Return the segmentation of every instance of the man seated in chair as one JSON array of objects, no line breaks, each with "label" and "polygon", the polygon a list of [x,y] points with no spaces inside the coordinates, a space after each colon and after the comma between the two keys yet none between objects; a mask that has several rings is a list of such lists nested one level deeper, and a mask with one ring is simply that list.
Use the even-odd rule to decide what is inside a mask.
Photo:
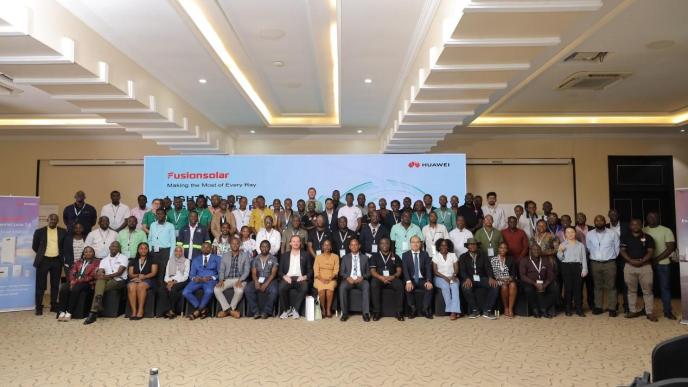
[{"label": "man seated in chair", "polygon": [[110,244],[109,249],[110,255],[102,259],[95,274],[96,278],[95,291],[90,312],[83,324],[87,325],[95,322],[97,318],[97,314],[103,310],[103,296],[105,292],[113,290],[119,290],[126,287],[128,259],[126,255],[120,253],[121,245],[117,240]]},{"label": "man seated in chair", "polygon": [[[236,309],[243,295],[246,282],[250,274],[250,269],[252,257],[250,253],[240,249],[241,243],[238,237],[235,236],[230,239],[230,251],[223,254],[220,267],[217,285],[214,288],[214,293],[217,300],[221,306],[221,310],[217,315],[218,319],[229,315],[236,319],[240,318],[240,312]],[[223,292],[231,288],[234,290],[231,302],[228,302]]]},{"label": "man seated in chair", "polygon": [[487,255],[483,255],[480,249],[480,242],[474,238],[469,238],[465,244],[468,251],[459,257],[460,275],[462,283],[462,290],[467,302],[469,311],[469,318],[477,318],[480,314],[478,308],[477,289],[485,289],[487,293],[482,309],[482,316],[491,320],[495,320],[494,307],[499,293],[489,257],[495,253],[490,250]]},{"label": "man seated in chair", "polygon": [[[301,242],[301,237],[298,235],[292,235],[289,241],[290,249],[283,254],[280,260],[279,267],[279,272],[282,280],[279,284],[279,296],[282,309],[280,319],[285,319],[289,317],[296,319],[300,318],[299,310],[304,300],[313,276],[313,271],[311,259],[308,253],[302,249]],[[291,288],[298,292],[295,302],[295,304],[291,305],[290,294]],[[312,206],[314,203],[308,203]]]},{"label": "man seated in chair", "polygon": [[417,309],[415,295],[415,289],[422,289],[424,292],[422,314],[429,319],[434,318],[430,309],[433,295],[433,286],[432,259],[427,252],[421,250],[421,239],[417,235],[413,235],[410,240],[411,250],[402,254],[403,272],[405,283],[406,298],[410,311],[408,316],[411,320],[417,316]]},{"label": "man seated in chair", "polygon": [[520,280],[524,289],[528,301],[529,307],[533,309],[533,315],[537,318],[543,317],[552,318],[553,316],[548,312],[558,292],[558,288],[555,282],[554,268],[547,259],[541,258],[541,249],[538,244],[534,243],[530,245],[530,253],[528,258],[521,259],[519,266]]},{"label": "man seated in chair", "polygon": [[340,321],[347,321],[349,317],[349,290],[354,289],[360,289],[362,293],[362,304],[363,320],[366,322],[370,321],[370,307],[369,292],[370,292],[368,279],[370,275],[368,264],[368,257],[360,251],[360,244],[357,238],[352,238],[349,243],[350,254],[343,255],[340,266],[340,276],[342,279],[339,290],[341,303],[342,316]]},{"label": "man seated in chair", "polygon": [[[182,294],[193,307],[194,309],[193,313],[189,315],[189,320],[194,320],[198,318],[205,319],[208,315],[208,310],[207,306],[214,294],[213,290],[218,280],[219,270],[221,263],[221,257],[217,255],[211,254],[212,246],[210,242],[206,241],[201,245],[201,254],[192,259],[190,273],[190,282],[184,289]],[[197,289],[202,289],[203,294],[200,300],[194,294]]]},{"label": "man seated in chair", "polygon": [[[379,251],[373,253],[369,263],[371,278],[371,295],[373,310],[372,319],[377,322],[380,318],[382,310],[382,295],[383,289],[391,289],[394,293],[394,298],[396,317],[398,321],[405,321],[402,313],[403,303],[403,285],[401,279],[402,275],[402,263],[400,258],[391,251],[391,242],[389,238],[385,236],[379,240]],[[371,220],[376,218],[376,213],[371,212]]]},{"label": "man seated in chair", "polygon": [[[272,313],[275,300],[277,298],[278,290],[276,279],[279,265],[276,258],[270,254],[270,242],[264,239],[259,246],[260,253],[253,261],[251,271],[252,282],[246,285],[245,294],[249,312],[253,314],[255,319],[267,319]],[[267,296],[267,300],[263,306],[263,310],[259,310],[257,295],[264,292]]]}]

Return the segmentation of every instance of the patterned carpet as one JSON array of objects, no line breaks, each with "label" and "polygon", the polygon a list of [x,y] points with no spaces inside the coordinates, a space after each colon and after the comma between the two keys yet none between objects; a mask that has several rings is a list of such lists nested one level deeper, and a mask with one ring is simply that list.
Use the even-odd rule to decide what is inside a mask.
[{"label": "patterned carpet", "polygon": [[51,313],[38,318],[31,312],[0,313],[0,323],[6,333],[0,349],[0,386],[45,386],[147,386],[149,367],[159,367],[161,386],[278,385],[315,385],[398,386],[402,385],[519,386],[613,386],[629,383],[633,377],[650,370],[650,352],[658,342],[688,332],[688,327],[662,318],[657,324],[643,319],[608,318],[606,314],[584,318],[560,316],[552,320],[517,317],[513,320],[462,319],[452,322],[446,316],[430,321],[423,318],[401,322],[388,318],[366,324],[356,315],[344,324],[335,319],[312,322],[301,320],[208,319],[200,321],[149,319],[140,321],[101,318],[94,325],[84,326],[80,320],[58,324]]}]

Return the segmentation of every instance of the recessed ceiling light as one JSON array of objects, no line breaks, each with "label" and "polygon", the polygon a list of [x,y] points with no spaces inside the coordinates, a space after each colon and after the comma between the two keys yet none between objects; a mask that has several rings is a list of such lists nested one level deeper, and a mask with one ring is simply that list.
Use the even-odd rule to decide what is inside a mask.
[{"label": "recessed ceiling light", "polygon": [[363,133],[363,130],[359,130],[361,129],[357,130],[358,135],[359,134]]},{"label": "recessed ceiling light", "polygon": [[366,78],[365,80],[364,78],[364,83],[369,84],[370,84],[372,83],[372,79],[370,78]]},{"label": "recessed ceiling light", "polygon": [[680,133],[683,133],[687,130],[684,129],[679,130],[682,132]]},{"label": "recessed ceiling light", "polygon": [[276,67],[282,67],[286,64],[282,61],[277,60],[272,62],[272,65]]},{"label": "recessed ceiling light", "polygon": [[199,79],[198,82],[202,84],[206,84],[207,82],[207,80],[203,78]]},{"label": "recessed ceiling light", "polygon": [[252,134],[255,134],[255,130],[250,130],[251,135]]},{"label": "recessed ceiling light", "polygon": [[285,36],[285,32],[283,30],[277,29],[264,29],[259,32],[259,36],[263,39],[270,40],[276,40],[280,39]]},{"label": "recessed ceiling light", "polygon": [[647,44],[646,45],[647,49],[658,50],[668,48],[674,45],[675,45],[675,41],[671,40],[657,40],[659,41],[654,41]]}]

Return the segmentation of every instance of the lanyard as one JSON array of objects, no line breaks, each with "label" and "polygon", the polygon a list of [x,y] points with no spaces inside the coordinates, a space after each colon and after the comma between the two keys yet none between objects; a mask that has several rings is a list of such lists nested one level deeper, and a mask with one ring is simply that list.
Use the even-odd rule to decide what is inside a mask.
[{"label": "lanyard", "polygon": [[420,224],[422,223],[424,216],[425,218],[425,213],[424,213],[419,217],[417,213],[414,213],[414,215],[418,221],[419,225]]},{"label": "lanyard", "polygon": [[348,237],[348,231],[342,236],[341,230],[340,232],[339,230],[339,234],[342,242],[344,242]]},{"label": "lanyard", "polygon": [[393,214],[393,218],[396,225],[397,224],[399,223],[399,219],[393,212],[392,216]]},{"label": "lanyard", "polygon": [[115,206],[114,204],[111,204],[111,208],[113,209],[113,220],[117,218],[117,214],[120,207],[119,205]]},{"label": "lanyard", "polygon": [[175,209],[173,215],[174,220],[174,224],[177,225],[179,221],[182,214],[182,212],[177,212]]},{"label": "lanyard", "polygon": [[[157,232],[154,236],[154,237],[157,243],[159,240],[159,236],[164,230],[165,229],[161,229],[161,230]],[[156,222],[158,225],[158,227],[156,227],[156,232],[157,230],[157,229],[163,227],[159,225],[160,224]],[[193,231],[190,233],[192,237],[193,235]],[[190,230],[191,232],[191,228],[190,226]],[[195,232],[195,229],[194,230]]]},{"label": "lanyard", "polygon": [[261,268],[261,274],[265,275],[265,268],[268,262],[267,258],[264,262],[261,258],[260,260]]},{"label": "lanyard", "polygon": [[542,248],[542,243],[546,235],[547,234],[543,234],[543,235],[538,241],[537,236],[537,234],[535,238],[535,239],[538,246]]},{"label": "lanyard", "polygon": [[74,211],[77,218],[79,217],[79,216],[83,211],[85,207],[85,204],[80,211],[77,211],[77,208],[75,204],[74,206]]},{"label": "lanyard", "polygon": [[324,230],[322,233],[323,234],[318,235],[318,231],[316,229],[316,237],[318,241],[319,247],[321,243],[323,238],[324,238],[325,232]]},{"label": "lanyard", "polygon": [[473,274],[476,275],[477,273],[477,254],[474,258],[472,254],[469,254],[470,258],[471,256],[473,267]]},{"label": "lanyard", "polygon": [[384,263],[385,269],[387,268],[387,263],[392,254],[390,252],[387,257],[383,256],[385,255],[381,253],[382,254],[380,254],[382,258]]},{"label": "lanyard", "polygon": [[484,233],[488,239],[489,245],[492,246],[492,238],[494,234],[494,228],[492,231],[488,236],[487,231],[486,232],[484,227],[483,229],[482,229]]},{"label": "lanyard", "polygon": [[83,261],[82,265],[80,269],[79,276],[79,278],[82,278],[84,274],[84,273],[90,262],[86,261]]},{"label": "lanyard", "polygon": [[[500,272],[504,272],[505,270],[506,265],[505,264],[506,257],[499,256],[498,259],[498,267]],[[501,259],[504,258],[504,260]]]},{"label": "lanyard", "polygon": [[108,259],[108,264],[111,273],[115,273],[117,271],[115,270],[114,269],[113,262],[115,257],[110,257],[110,259]]},{"label": "lanyard", "polygon": [[440,210],[438,214],[439,220],[440,223],[444,224],[446,219],[447,213],[446,215],[446,210]]},{"label": "lanyard", "polygon": [[530,260],[534,268],[537,270],[538,274],[538,281],[541,277],[540,272],[541,272],[542,264],[542,259],[540,259],[539,264],[539,266],[536,266],[531,256],[530,259]]},{"label": "lanyard", "polygon": [[139,274],[141,274],[143,270],[144,269],[147,262],[147,258],[145,259],[144,260],[142,265],[140,259],[138,265],[139,267]]}]

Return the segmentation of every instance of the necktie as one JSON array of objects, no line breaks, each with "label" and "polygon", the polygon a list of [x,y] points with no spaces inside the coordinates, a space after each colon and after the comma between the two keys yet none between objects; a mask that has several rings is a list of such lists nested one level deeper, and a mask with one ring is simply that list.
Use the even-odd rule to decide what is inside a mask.
[{"label": "necktie", "polygon": [[419,261],[418,257],[418,253],[414,253],[414,268],[415,266],[414,275],[414,282],[417,283],[419,279],[420,275]]},{"label": "necktie", "polygon": [[358,256],[353,256],[352,258],[354,262],[353,265],[353,274],[357,276],[358,276],[358,270],[359,261]]},{"label": "necktie", "polygon": [[206,267],[207,265],[208,256],[204,255],[203,262],[203,267]]}]

